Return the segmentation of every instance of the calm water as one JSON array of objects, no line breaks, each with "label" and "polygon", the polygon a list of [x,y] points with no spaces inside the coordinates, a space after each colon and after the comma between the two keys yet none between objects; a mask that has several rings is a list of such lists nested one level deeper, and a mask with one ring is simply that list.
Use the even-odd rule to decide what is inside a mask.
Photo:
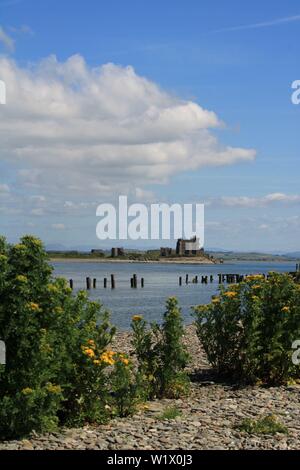
[{"label": "calm water", "polygon": [[[163,264],[117,263],[53,262],[55,276],[74,280],[74,291],[85,288],[85,277],[97,278],[97,288],[90,291],[90,298],[100,300],[105,307],[111,311],[111,321],[121,329],[128,329],[130,324],[131,316],[135,314],[142,314],[148,321],[159,321],[163,313],[166,299],[170,296],[176,296],[179,301],[186,324],[192,321],[191,307],[199,304],[208,303],[212,295],[218,291],[218,273],[236,273],[240,274],[265,273],[270,271],[287,272],[295,270],[295,263],[241,263],[218,265],[197,265]],[[185,285],[185,274],[189,274],[189,280],[197,276],[214,274],[214,283]],[[145,287],[140,289],[140,281],[137,289],[130,289],[130,279],[133,274],[137,274],[139,281],[142,276],[145,280]],[[116,287],[113,291],[109,286],[111,273],[115,275]],[[103,288],[103,277],[108,277],[108,289]],[[180,275],[183,279],[183,285],[179,288],[178,281]]]}]

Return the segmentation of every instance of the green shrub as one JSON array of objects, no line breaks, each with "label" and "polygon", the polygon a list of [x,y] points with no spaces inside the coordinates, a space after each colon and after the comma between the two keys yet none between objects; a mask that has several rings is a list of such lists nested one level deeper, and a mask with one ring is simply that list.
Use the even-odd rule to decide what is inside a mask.
[{"label": "green shrub", "polygon": [[269,415],[264,417],[263,417],[256,420],[248,418],[244,419],[237,427],[240,431],[246,432],[250,434],[266,434],[275,435],[276,433],[280,433],[287,434],[288,430],[278,419],[275,415]]},{"label": "green shrub", "polygon": [[132,342],[138,361],[138,379],[146,397],[177,397],[187,392],[189,383],[187,374],[184,370],[187,364],[188,359],[188,355],[182,341],[182,337],[184,332],[181,312],[176,298],[169,298],[167,303],[162,325],[153,323],[150,328],[141,316],[134,316],[132,320],[133,338]]},{"label": "green shrub", "polygon": [[226,289],[222,288],[218,297],[213,298],[211,304],[195,307],[195,313],[198,336],[207,354],[210,363],[221,373],[236,379],[251,382],[259,381],[268,384],[280,384],[299,378],[299,366],[293,364],[292,357],[292,344],[295,340],[300,339],[300,288],[289,275],[285,274],[270,273],[268,280],[259,275],[246,277],[245,281],[231,286]]},{"label": "green shrub", "polygon": [[86,421],[103,421],[107,416],[108,393],[105,369],[109,366],[101,357],[110,343],[115,331],[109,324],[107,312],[103,312],[100,304],[88,301],[86,293],[81,292],[75,297],[63,279],[53,280],[51,276],[52,270],[47,261],[47,256],[40,241],[33,237],[25,236],[16,246],[8,246],[3,238],[0,238],[0,339],[6,342],[7,361],[0,371],[0,438],[9,438],[27,434],[33,430],[39,432],[52,430],[60,423],[82,423]]},{"label": "green shrub", "polygon": [[182,416],[182,412],[177,408],[175,407],[167,407],[159,417],[160,420],[173,420],[177,418]]},{"label": "green shrub", "polygon": [[125,417],[132,414],[136,411],[136,407],[139,401],[139,397],[138,388],[133,369],[132,364],[126,355],[118,353],[114,358],[114,367],[112,372],[110,375],[110,388],[112,396],[111,400],[112,414],[122,417]]}]

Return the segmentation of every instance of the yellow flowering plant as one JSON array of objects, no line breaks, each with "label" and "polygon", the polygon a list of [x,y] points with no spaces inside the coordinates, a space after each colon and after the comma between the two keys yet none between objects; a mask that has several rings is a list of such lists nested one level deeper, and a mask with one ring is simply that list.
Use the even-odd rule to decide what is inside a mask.
[{"label": "yellow flowering plant", "polygon": [[139,383],[141,394],[146,398],[161,397],[176,398],[187,393],[189,386],[189,381],[185,370],[189,357],[182,341],[183,333],[183,322],[180,309],[176,298],[172,297],[166,301],[166,310],[163,319],[162,326],[154,323],[149,326],[143,318],[132,317],[132,322],[133,338],[132,342],[138,361],[138,367],[137,382]]},{"label": "yellow flowering plant", "polygon": [[300,294],[298,286],[289,274],[270,273],[267,278],[263,275],[254,275],[246,276],[243,282],[236,284],[236,289],[221,287],[217,303],[213,297],[211,304],[194,308],[198,335],[211,363],[219,373],[246,382],[269,384],[281,384],[300,377],[299,365],[293,364],[292,357],[293,352],[292,345],[294,341],[300,338]]},{"label": "yellow flowering plant", "polygon": [[0,339],[5,341],[7,361],[5,367],[0,365],[0,438],[16,438],[30,433],[33,429],[37,432],[52,431],[59,425],[74,425],[89,422],[104,422],[108,414],[105,407],[109,400],[108,382],[104,369],[109,366],[99,359],[103,353],[108,350],[115,330],[109,323],[109,316],[99,303],[90,301],[84,291],[74,295],[64,279],[54,279],[47,255],[40,240],[30,236],[24,236],[19,244],[9,246],[4,239],[0,237]]}]

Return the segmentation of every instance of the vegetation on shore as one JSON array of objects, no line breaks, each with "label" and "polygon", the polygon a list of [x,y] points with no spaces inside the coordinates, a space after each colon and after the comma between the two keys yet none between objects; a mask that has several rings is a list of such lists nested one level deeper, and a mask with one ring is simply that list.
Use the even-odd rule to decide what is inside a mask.
[{"label": "vegetation on shore", "polygon": [[[106,423],[111,417],[132,415],[140,403],[153,398],[177,398],[189,393],[189,379],[186,370],[189,358],[183,343],[183,323],[180,309],[175,298],[168,299],[162,324],[148,324],[140,314],[132,317],[132,344],[134,357],[110,349],[116,330],[109,322],[109,315],[98,302],[90,301],[85,290],[74,295],[63,279],[53,279],[47,255],[40,240],[26,235],[17,245],[9,245],[0,237],[0,339],[5,341],[7,352],[6,365],[0,365],[0,439],[27,435],[34,430],[38,432],[53,431],[59,426],[79,426],[89,423]],[[196,307],[195,312],[198,334],[210,362],[218,372],[236,380],[268,385],[296,382],[300,378],[299,367],[292,359],[294,341],[300,339],[300,287],[289,275],[271,273],[268,279],[258,276],[249,276],[243,282],[221,289],[220,295],[213,298],[210,305]],[[164,419],[172,419],[176,414],[173,409]]]},{"label": "vegetation on shore", "polygon": [[183,330],[182,320],[176,299],[168,300],[163,326],[153,325],[150,333],[136,325],[145,325],[142,318],[133,318],[135,341],[138,352],[139,367],[135,368],[129,356],[111,350],[110,345],[116,331],[109,321],[109,315],[98,302],[89,301],[86,292],[82,291],[74,296],[64,279],[52,279],[52,271],[41,241],[33,237],[25,236],[18,245],[8,246],[4,239],[0,238],[0,339],[5,341],[7,353],[6,365],[0,366],[0,438],[11,438],[25,435],[34,430],[38,432],[53,431],[60,425],[79,426],[88,423],[102,423],[114,416],[125,416],[134,412],[136,404],[151,397],[171,395],[179,393],[178,381],[184,378],[185,354],[181,342]]},{"label": "vegetation on shore", "polygon": [[293,347],[295,341],[300,340],[300,285],[288,274],[270,273],[267,279],[262,275],[247,276],[243,282],[232,285],[227,288],[221,287],[219,296],[214,296],[210,304],[198,306],[194,309],[199,338],[213,367],[220,373],[241,381],[266,384],[285,384],[299,379],[299,365],[296,364],[298,356]]}]

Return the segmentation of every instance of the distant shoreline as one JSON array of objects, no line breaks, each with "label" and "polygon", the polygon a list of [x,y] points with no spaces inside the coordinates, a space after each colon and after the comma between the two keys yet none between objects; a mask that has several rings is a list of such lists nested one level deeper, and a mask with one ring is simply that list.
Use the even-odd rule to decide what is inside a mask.
[{"label": "distant shoreline", "polygon": [[74,258],[54,257],[50,257],[50,262],[61,262],[74,263],[78,262],[97,263],[118,263],[125,264],[123,263],[138,264],[184,264],[217,265],[221,263],[216,262],[206,259],[189,259],[185,258],[179,259],[150,260],[139,260],[119,259],[87,258],[81,257]]}]

